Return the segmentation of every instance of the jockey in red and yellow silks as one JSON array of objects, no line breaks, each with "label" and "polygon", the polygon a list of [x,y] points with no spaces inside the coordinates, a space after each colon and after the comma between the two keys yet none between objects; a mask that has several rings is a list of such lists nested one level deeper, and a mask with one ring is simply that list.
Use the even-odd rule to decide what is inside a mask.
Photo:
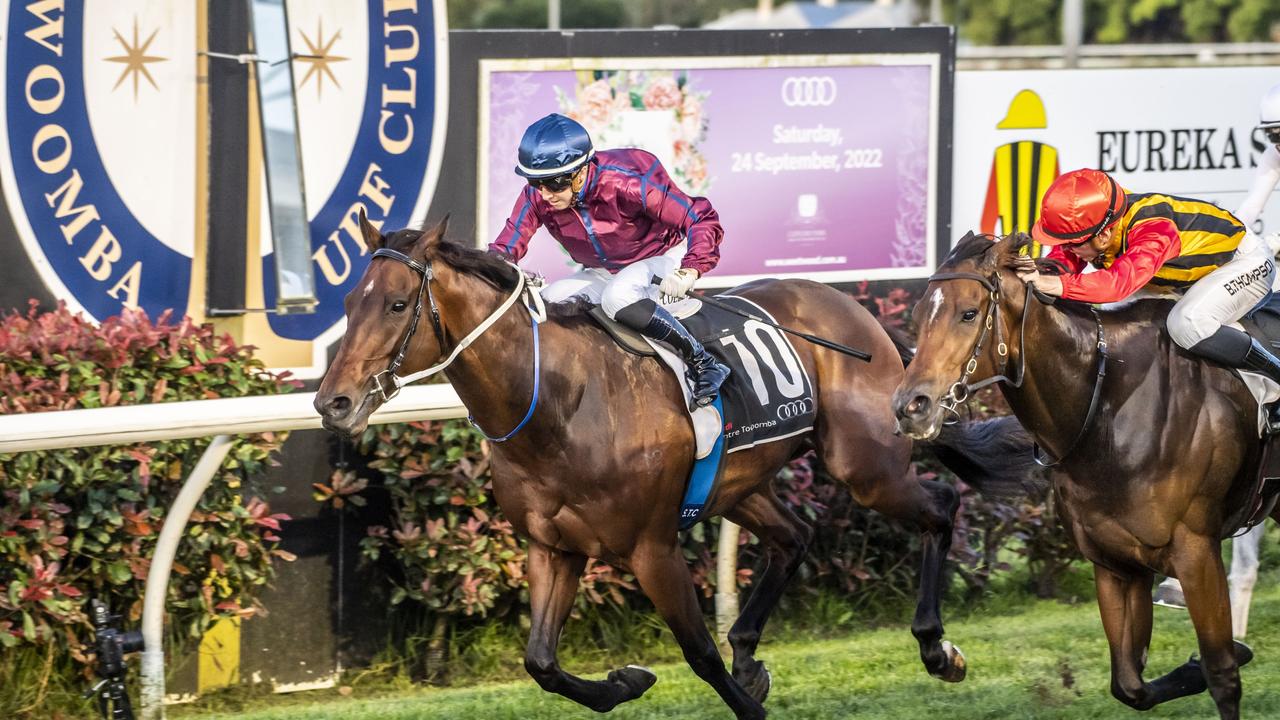
[{"label": "jockey in red and yellow silks", "polygon": [[[655,156],[641,149],[595,150],[586,129],[568,117],[552,113],[529,127],[520,144],[515,172],[529,181],[516,201],[511,216],[489,249],[518,261],[525,254],[529,240],[539,227],[544,227],[583,268],[571,276],[550,284],[543,291],[544,300],[556,302],[580,295],[601,306],[608,316],[650,338],[668,343],[680,353],[689,368],[693,400],[697,406],[712,403],[729,372],[656,300],[659,293],[676,297],[687,295],[697,278],[716,267],[723,232],[716,212],[706,198],[688,196],[676,186]],[[652,286],[653,277],[662,278],[660,289]]]},{"label": "jockey in red and yellow silks", "polygon": [[[1085,168],[1061,175],[1049,188],[1043,200],[1040,219],[1032,229],[1034,240],[1054,247],[1045,260],[1058,263],[1066,272],[1060,276],[1043,275],[1029,267],[1018,273],[1046,294],[1092,303],[1122,301],[1147,286],[1180,294],[1165,323],[1171,337],[1178,346],[1226,366],[1263,373],[1280,383],[1280,359],[1246,333],[1229,326],[1269,298],[1276,271],[1268,246],[1230,213],[1208,202],[1160,194],[1127,193],[1105,172]],[[1082,274],[1086,264],[1094,265],[1096,272]]]}]

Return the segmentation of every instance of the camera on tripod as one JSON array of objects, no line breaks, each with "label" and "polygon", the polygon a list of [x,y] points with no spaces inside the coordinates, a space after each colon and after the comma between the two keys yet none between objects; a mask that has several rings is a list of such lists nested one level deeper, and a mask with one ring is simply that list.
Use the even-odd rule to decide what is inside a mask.
[{"label": "camera on tripod", "polygon": [[144,640],[140,631],[123,632],[112,626],[120,617],[110,613],[106,604],[93,598],[90,602],[91,620],[95,630],[95,672],[102,680],[86,693],[86,698],[96,695],[99,709],[103,716],[117,720],[133,720],[133,715],[125,685],[126,671],[124,656],[129,653],[138,652],[144,650]]}]

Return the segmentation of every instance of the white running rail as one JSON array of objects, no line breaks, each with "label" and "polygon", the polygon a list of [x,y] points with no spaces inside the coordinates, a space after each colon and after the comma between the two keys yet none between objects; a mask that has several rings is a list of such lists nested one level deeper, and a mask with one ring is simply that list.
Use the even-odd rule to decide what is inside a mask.
[{"label": "white running rail", "polygon": [[[0,416],[0,453],[8,453],[215,436],[185,483],[165,517],[144,590],[141,716],[144,720],[163,720],[165,687],[163,641],[163,613],[169,577],[176,550],[192,511],[231,447],[231,435],[261,432],[321,428],[321,420],[313,407],[314,393],[292,394],[193,401],[9,415]],[[463,418],[467,413],[451,384],[408,386],[371,416],[370,424]]]}]

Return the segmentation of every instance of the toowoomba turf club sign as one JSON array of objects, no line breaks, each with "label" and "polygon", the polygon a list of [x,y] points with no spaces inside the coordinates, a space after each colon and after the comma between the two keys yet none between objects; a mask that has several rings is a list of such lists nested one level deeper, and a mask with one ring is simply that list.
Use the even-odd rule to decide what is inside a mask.
[{"label": "toowoomba turf club sign", "polygon": [[[205,109],[199,103],[197,64],[200,42],[197,4],[150,0],[75,2],[71,0],[0,0],[4,29],[0,59],[6,88],[0,116],[0,180],[18,238],[45,286],[60,299],[100,320],[135,305],[154,315],[166,309],[199,314],[205,301],[193,289],[197,250],[199,193],[206,192],[206,162],[198,156],[197,131]],[[270,318],[271,331],[281,338],[324,341],[340,332],[343,296],[359,278],[368,259],[354,222],[362,205],[373,221],[400,228],[422,217],[435,180],[443,138],[446,35],[442,0],[301,0],[286,2],[318,306],[316,314]],[[273,303],[275,271],[265,219],[261,254],[264,302]],[[270,64],[261,63],[258,72],[272,72]]]}]

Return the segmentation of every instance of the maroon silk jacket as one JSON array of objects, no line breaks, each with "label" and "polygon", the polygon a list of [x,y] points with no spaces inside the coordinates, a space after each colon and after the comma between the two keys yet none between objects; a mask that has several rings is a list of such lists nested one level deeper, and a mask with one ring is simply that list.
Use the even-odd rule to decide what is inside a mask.
[{"label": "maroon silk jacket", "polygon": [[723,233],[717,213],[705,197],[689,197],[676,187],[654,154],[638,149],[599,150],[587,166],[587,178],[572,207],[557,212],[529,185],[521,193],[502,232],[489,247],[519,260],[526,252],[529,240],[539,226],[545,226],[575,260],[586,267],[602,268],[614,274],[631,263],[661,255],[680,242],[688,244],[681,266],[693,268],[705,276],[719,261],[719,246]]}]

